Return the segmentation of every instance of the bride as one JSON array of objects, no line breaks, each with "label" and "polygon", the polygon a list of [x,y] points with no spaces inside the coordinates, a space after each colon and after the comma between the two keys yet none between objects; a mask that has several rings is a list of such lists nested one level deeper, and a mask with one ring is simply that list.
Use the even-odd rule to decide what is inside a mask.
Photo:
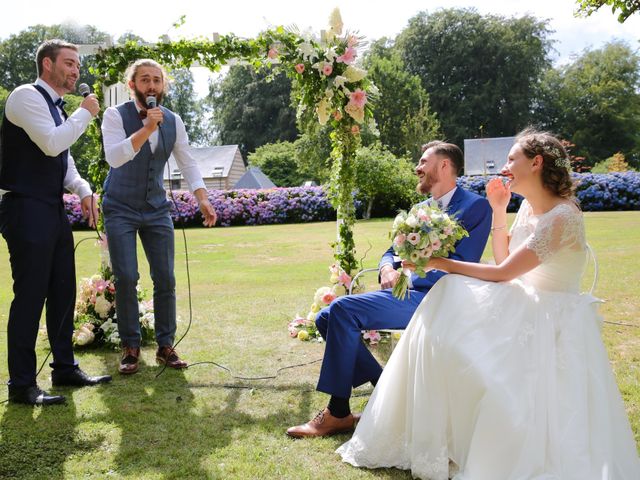
[{"label": "bride", "polygon": [[[578,292],[587,257],[583,217],[575,202],[566,151],[554,136],[529,129],[518,135],[502,173],[509,179],[505,186],[497,177],[487,184],[487,196],[493,210],[492,244],[496,265],[475,264],[439,258],[431,260],[428,267],[451,272],[437,283],[418,308],[385,368],[351,440],[337,449],[343,460],[355,466],[410,469],[414,477],[432,480],[595,480],[640,480],[640,465],[632,432],[600,336],[601,319],[596,310],[597,299]],[[509,232],[506,228],[506,208],[512,191],[526,197]]]}]

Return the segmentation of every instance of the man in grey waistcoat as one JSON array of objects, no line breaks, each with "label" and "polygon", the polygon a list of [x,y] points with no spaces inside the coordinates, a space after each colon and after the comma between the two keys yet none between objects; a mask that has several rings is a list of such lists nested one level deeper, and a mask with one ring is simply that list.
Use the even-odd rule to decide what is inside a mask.
[{"label": "man in grey waistcoat", "polygon": [[139,59],[130,66],[126,75],[134,99],[105,110],[102,126],[106,160],[111,167],[105,182],[102,208],[104,217],[110,256],[115,279],[117,323],[123,349],[119,369],[121,374],[132,374],[138,371],[141,337],[136,286],[139,278],[136,249],[136,233],[140,238],[149,264],[153,287],[156,340],[158,344],[156,362],[178,369],[187,367],[187,363],[180,358],[173,347],[176,328],[176,311],[174,261],[174,233],[172,220],[169,213],[171,204],[163,187],[163,171],[172,152],[178,166],[197,200],[206,226],[213,226],[217,219],[215,211],[208,199],[205,185],[190,149],[184,123],[178,115],[160,105],[167,86],[166,72],[160,64],[150,59]]}]

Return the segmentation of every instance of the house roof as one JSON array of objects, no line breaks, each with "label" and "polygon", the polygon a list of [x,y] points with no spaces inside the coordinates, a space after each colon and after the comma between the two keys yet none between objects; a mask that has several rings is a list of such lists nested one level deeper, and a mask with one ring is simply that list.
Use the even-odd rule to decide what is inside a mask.
[{"label": "house roof", "polygon": [[[210,178],[214,176],[213,173],[216,169],[222,168],[222,174],[219,173],[215,176],[224,178],[228,176],[237,153],[241,157],[238,145],[225,145],[223,146],[201,147],[191,147],[192,154],[197,162],[201,174],[203,178]],[[172,154],[168,159],[169,164],[169,168],[171,172],[178,170],[177,162]],[[165,167],[163,175],[164,179],[168,180],[168,172]]]},{"label": "house roof", "polygon": [[233,188],[236,189],[262,189],[273,188],[277,186],[256,166],[252,167],[249,167],[245,173],[236,183]]}]

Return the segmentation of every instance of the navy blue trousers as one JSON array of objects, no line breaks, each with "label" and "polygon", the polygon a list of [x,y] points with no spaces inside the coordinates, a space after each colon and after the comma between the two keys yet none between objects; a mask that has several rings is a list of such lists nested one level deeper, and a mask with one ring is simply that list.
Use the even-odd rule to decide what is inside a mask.
[{"label": "navy blue trousers", "polygon": [[404,300],[399,300],[392,296],[391,289],[377,291],[361,294],[339,297],[327,307],[320,311],[316,319],[316,325],[326,344],[317,390],[342,398],[350,398],[352,389],[369,381],[377,382],[383,370],[361,339],[361,330],[404,329],[426,293],[410,289],[410,295]]},{"label": "navy blue trousers", "polygon": [[78,366],[74,359],[72,342],[73,320],[76,290],[73,236],[61,199],[56,203],[47,203],[36,199],[7,194],[0,205],[0,230],[8,246],[13,283],[14,298],[11,303],[7,328],[9,384],[16,387],[30,386],[36,384],[36,358],[35,347],[41,314],[46,300],[46,317],[47,333],[53,356],[51,367],[58,371],[70,370]]}]

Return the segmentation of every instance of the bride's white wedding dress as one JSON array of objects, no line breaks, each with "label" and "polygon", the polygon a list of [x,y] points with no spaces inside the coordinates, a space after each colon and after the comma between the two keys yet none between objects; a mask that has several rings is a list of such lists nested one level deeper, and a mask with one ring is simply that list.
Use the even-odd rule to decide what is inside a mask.
[{"label": "bride's white wedding dress", "polygon": [[565,480],[640,480],[640,462],[626,413],[600,336],[601,320],[594,297],[578,293],[587,257],[582,213],[576,208],[565,203],[542,215],[534,216],[525,200],[512,227],[510,249],[524,245],[536,253],[542,264],[515,281],[500,283],[487,282],[459,275],[448,275],[439,281],[421,303],[385,368],[351,440],[337,449],[344,460],[356,466],[410,469],[414,477],[432,480]]}]

